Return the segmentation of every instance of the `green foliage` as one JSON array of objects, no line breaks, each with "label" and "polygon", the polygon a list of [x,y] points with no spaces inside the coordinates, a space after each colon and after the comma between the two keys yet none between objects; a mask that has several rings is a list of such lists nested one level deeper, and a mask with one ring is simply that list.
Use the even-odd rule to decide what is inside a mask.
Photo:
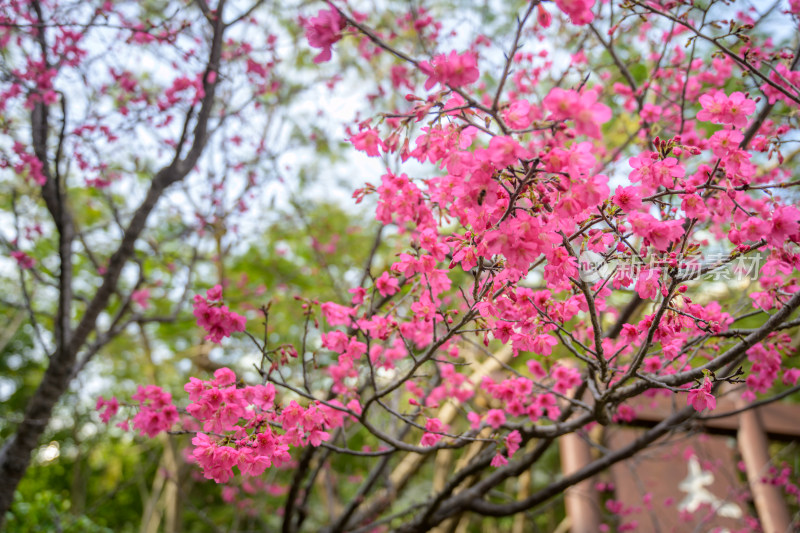
[{"label": "green foliage", "polygon": [[43,490],[37,492],[24,502],[21,492],[15,492],[15,501],[6,523],[7,530],[17,533],[39,533],[51,531],[58,531],[64,533],[114,533],[114,529],[100,526],[87,517],[82,515],[77,516],[69,514],[70,502],[61,495],[51,490]]}]

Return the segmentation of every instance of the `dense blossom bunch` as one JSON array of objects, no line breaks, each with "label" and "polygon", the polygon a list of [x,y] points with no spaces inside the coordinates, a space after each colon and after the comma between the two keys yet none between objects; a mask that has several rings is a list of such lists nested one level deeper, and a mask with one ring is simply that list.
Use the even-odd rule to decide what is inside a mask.
[{"label": "dense blossom bunch", "polygon": [[246,318],[228,309],[228,307],[222,304],[222,288],[219,284],[208,290],[205,298],[200,295],[194,295],[194,315],[197,319],[197,324],[208,332],[206,339],[212,342],[219,343],[223,338],[228,337],[235,332],[245,331],[246,323]]},{"label": "dense blossom bunch", "polygon": [[233,474],[232,467],[237,466],[240,472],[249,476],[257,476],[272,466],[279,467],[292,461],[289,452],[290,446],[318,446],[331,436],[326,430],[342,425],[345,414],[325,405],[315,402],[304,408],[293,401],[281,408],[275,405],[275,389],[272,384],[237,387],[235,374],[226,367],[215,371],[213,380],[205,381],[194,378],[185,386],[190,402],[185,410],[201,425],[193,440],[192,457],[202,469],[205,477],[224,484]]},{"label": "dense blossom bunch", "polygon": [[[151,438],[163,431],[169,430],[180,418],[176,407],[172,402],[172,395],[156,385],[148,385],[146,386],[139,386],[137,392],[131,396],[132,400],[138,403],[138,411],[133,418],[133,429],[138,429],[140,433]],[[113,399],[111,404],[106,403],[106,411],[100,415],[107,418],[114,415],[108,410],[113,408]]]}]

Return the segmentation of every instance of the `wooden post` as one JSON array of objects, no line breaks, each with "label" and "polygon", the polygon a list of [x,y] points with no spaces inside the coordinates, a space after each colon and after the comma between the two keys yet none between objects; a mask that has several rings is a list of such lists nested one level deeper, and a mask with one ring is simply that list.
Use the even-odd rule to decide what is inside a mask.
[{"label": "wooden post", "polygon": [[[601,520],[597,495],[593,485],[593,478],[589,478],[570,487],[565,490],[565,505],[566,515],[569,519],[571,533],[595,533]],[[567,476],[579,470],[592,461],[590,445],[576,432],[562,435],[558,440],[563,475]],[[570,366],[577,367],[576,362],[570,361]],[[570,395],[574,394],[574,388],[566,393]],[[562,408],[566,408],[566,402],[562,402]]]},{"label": "wooden post", "polygon": [[[752,409],[741,413],[738,435],[738,443],[746,468],[747,477],[761,525],[765,533],[784,533],[789,531],[791,522],[786,504],[778,487],[762,482],[770,463],[768,444],[765,431],[761,422],[759,409]],[[740,399],[738,403],[739,407],[746,407],[746,403]]]},{"label": "wooden post", "polygon": [[[596,533],[600,520],[597,498],[592,479],[589,478],[566,489],[565,494],[565,503],[566,513],[570,520],[572,533]],[[563,475],[568,476],[591,462],[591,451],[589,446],[577,433],[570,433],[559,438],[559,445]]]}]

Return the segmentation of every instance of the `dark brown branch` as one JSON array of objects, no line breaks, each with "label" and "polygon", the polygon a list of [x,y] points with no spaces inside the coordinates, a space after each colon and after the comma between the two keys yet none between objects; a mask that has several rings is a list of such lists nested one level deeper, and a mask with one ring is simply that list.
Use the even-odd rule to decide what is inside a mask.
[{"label": "dark brown branch", "polygon": [[[532,507],[536,506],[561,493],[567,488],[596,474],[619,462],[632,456],[695,415],[696,411],[691,407],[686,407],[661,422],[628,445],[610,453],[569,475],[524,499],[505,504],[496,504],[480,500],[466,502],[465,508],[486,516],[506,516],[528,510]],[[445,509],[441,515],[436,516],[442,520],[453,513],[454,509]]]},{"label": "dark brown branch", "polygon": [[[796,292],[787,303],[767,320],[764,324],[727,351],[700,367],[674,374],[657,378],[660,383],[670,386],[679,386],[692,381],[702,379],[706,370],[714,372],[725,366],[736,362],[745,355],[747,350],[764,339],[783,324],[792,312],[800,306],[800,292]],[[614,395],[616,399],[625,399],[640,394],[653,386],[645,382],[641,381],[621,388]]]},{"label": "dark brown branch", "polygon": [[294,507],[300,490],[301,484],[309,468],[314,454],[315,448],[309,447],[304,450],[296,467],[293,477],[292,483],[285,501],[281,533],[291,533],[296,530],[292,526],[294,515]]},{"label": "dark brown branch", "polygon": [[[774,107],[774,104],[771,104],[767,101],[765,101],[764,106],[761,110],[756,118],[750,125],[746,131],[743,139],[739,145],[741,149],[747,149],[750,143],[770,114]],[[795,51],[795,55],[789,70],[791,71],[796,68],[800,59],[800,47]]]},{"label": "dark brown branch", "polygon": [[529,5],[522,19],[517,18],[517,29],[515,33],[514,40],[510,50],[507,54],[503,72],[499,80],[498,86],[493,100],[491,109],[496,112],[498,108],[503,89],[508,77],[513,59],[520,47],[519,41],[525,24],[533,11],[539,4],[539,0],[533,0]]},{"label": "dark brown branch", "polygon": [[793,94],[761,72],[749,62],[719,42],[719,38],[711,37],[701,32],[686,21],[667,12],[661,11],[648,4],[634,0],[635,4],[649,11],[654,14],[664,17],[682,26],[691,32],[697,37],[710,43],[724,54],[730,58],[746,72],[750,73],[755,77],[760,79],[765,83],[781,93],[786,97],[795,102],[800,104],[800,96]]},{"label": "dark brown branch", "polygon": [[336,520],[329,530],[324,530],[325,533],[342,533],[345,529],[350,519],[363,501],[369,491],[370,492],[388,465],[392,457],[391,455],[386,455],[374,466],[366,480],[362,483],[357,492],[352,498],[350,502],[346,508]]},{"label": "dark brown branch", "polygon": [[700,420],[709,420],[725,418],[743,413],[743,412],[773,403],[782,399],[790,396],[800,391],[800,385],[795,385],[795,386],[771,397],[751,403],[741,408],[726,412],[703,416],[698,418]]}]

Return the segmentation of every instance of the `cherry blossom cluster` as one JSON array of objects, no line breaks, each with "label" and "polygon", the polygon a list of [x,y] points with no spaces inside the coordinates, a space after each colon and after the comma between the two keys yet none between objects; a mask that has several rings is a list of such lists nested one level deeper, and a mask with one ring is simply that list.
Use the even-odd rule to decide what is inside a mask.
[{"label": "cherry blossom cluster", "polygon": [[214,379],[205,381],[194,378],[184,387],[189,396],[189,403],[185,410],[194,419],[187,422],[186,426],[200,425],[192,442],[192,458],[201,468],[205,477],[222,484],[233,476],[233,467],[237,466],[241,474],[256,477],[272,466],[279,467],[291,461],[289,447],[317,446],[330,438],[328,430],[343,425],[346,413],[319,403],[312,403],[304,407],[293,401],[281,408],[275,404],[276,390],[270,382],[264,385],[237,386],[236,375],[230,369],[222,368],[214,372]]},{"label": "cherry blossom cluster", "polygon": [[119,409],[119,403],[116,397],[113,397],[107,400],[101,395],[97,400],[95,408],[98,412],[102,422],[108,424],[111,418],[115,416]]},{"label": "cherry blossom cluster", "polygon": [[[34,182],[39,185],[44,185],[46,182],[46,177],[43,173],[43,164],[36,156],[28,152],[25,146],[19,142],[15,142],[13,148],[15,153],[19,158],[19,162],[14,165],[14,171],[21,175],[25,175]],[[4,161],[3,166],[8,165]]]},{"label": "cherry blossom cluster", "polygon": [[[164,431],[172,430],[179,421],[184,431],[194,431],[189,459],[200,467],[205,478],[224,483],[232,478],[235,465],[244,476],[258,476],[271,466],[280,467],[291,463],[290,447],[319,446],[330,438],[328,430],[341,427],[351,414],[360,412],[359,402],[352,400],[346,407],[338,402],[327,404],[312,402],[305,408],[293,400],[283,407],[275,404],[276,391],[273,384],[240,386],[234,372],[227,368],[215,370],[213,379],[205,381],[193,377],[184,387],[190,401],[184,410],[189,417],[181,418],[170,393],[154,385],[140,386],[132,398],[137,411],[132,420],[134,429],[151,438]],[[117,414],[120,405],[116,398],[106,400],[100,396],[96,405],[101,421],[107,423]],[[128,430],[128,422],[122,422],[119,427]]]},{"label": "cherry blossom cluster", "polygon": [[794,499],[797,504],[800,504],[800,486],[798,485],[796,472],[789,463],[784,462],[779,465],[771,465],[761,480],[762,483],[768,483],[774,486],[780,487],[786,495]]},{"label": "cherry blossom cluster", "polygon": [[[172,394],[165,391],[160,387],[153,385],[146,386],[139,386],[137,392],[130,397],[134,402],[138,402],[138,410],[132,420],[134,429],[138,429],[141,434],[152,438],[162,432],[170,430],[180,417],[176,407],[172,402]],[[106,403],[106,409],[101,416],[106,417],[112,416],[109,407],[114,405]]]},{"label": "cherry blossom cluster", "polygon": [[226,306],[222,304],[222,288],[219,284],[207,290],[206,297],[195,295],[194,300],[194,315],[197,320],[197,324],[208,332],[206,339],[212,342],[218,343],[224,338],[229,337],[232,333],[244,331],[246,326],[246,318],[232,311]]},{"label": "cherry blossom cluster", "polygon": [[10,255],[16,261],[20,268],[25,270],[33,268],[35,265],[35,259],[26,253],[20,250],[13,250]]}]

